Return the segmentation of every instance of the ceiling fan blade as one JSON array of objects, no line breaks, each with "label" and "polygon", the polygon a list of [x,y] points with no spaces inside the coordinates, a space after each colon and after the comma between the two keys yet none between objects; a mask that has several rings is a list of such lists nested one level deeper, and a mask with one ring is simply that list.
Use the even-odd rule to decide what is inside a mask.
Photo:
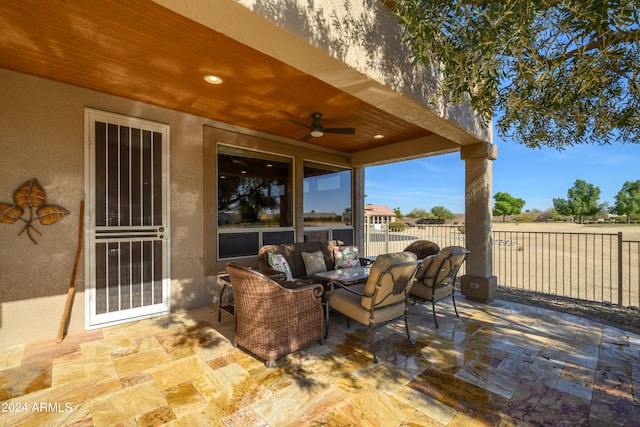
[{"label": "ceiling fan blade", "polygon": [[314,137],[321,137],[324,133],[343,134],[355,134],[355,128],[324,128],[322,124],[322,120],[323,114],[318,112],[311,113],[312,120],[312,124],[308,124],[294,119],[289,119],[289,121],[300,126],[302,126],[310,130],[308,134],[301,138],[300,141],[307,141]]},{"label": "ceiling fan blade", "polygon": [[307,128],[309,129],[313,129],[313,127],[308,124],[301,122],[297,120],[290,119],[289,121],[291,122]]},{"label": "ceiling fan blade", "polygon": [[343,134],[355,134],[355,128],[325,128],[322,130],[326,133]]}]

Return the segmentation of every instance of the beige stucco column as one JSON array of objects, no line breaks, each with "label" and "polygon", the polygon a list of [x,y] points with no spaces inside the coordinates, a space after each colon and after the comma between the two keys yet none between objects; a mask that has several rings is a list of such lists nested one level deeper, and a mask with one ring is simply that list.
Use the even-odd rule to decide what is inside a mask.
[{"label": "beige stucco column", "polygon": [[353,169],[352,180],[353,196],[352,217],[354,233],[354,243],[364,249],[365,236],[364,227],[364,207],[365,205],[364,200],[365,196],[364,192],[365,186],[365,169],[361,167],[357,167]]},{"label": "beige stucco column", "polygon": [[491,301],[495,296],[497,291],[497,279],[492,273],[492,255],[491,232],[492,206],[492,161],[497,158],[497,146],[489,143],[480,143],[461,147],[461,159],[465,161],[465,224],[466,246],[470,251],[466,266],[466,274],[461,279],[461,292],[467,298],[474,300],[485,302]]}]

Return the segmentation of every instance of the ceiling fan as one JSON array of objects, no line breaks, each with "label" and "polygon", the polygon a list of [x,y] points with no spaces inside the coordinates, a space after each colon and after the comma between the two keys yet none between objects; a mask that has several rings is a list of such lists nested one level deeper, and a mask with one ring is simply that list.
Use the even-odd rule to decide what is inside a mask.
[{"label": "ceiling fan", "polygon": [[322,124],[322,120],[323,114],[319,112],[315,112],[311,114],[312,120],[311,125],[301,122],[297,120],[289,120],[292,122],[307,128],[310,130],[308,134],[299,140],[301,141],[306,141],[313,137],[322,137],[325,133],[344,134],[355,134],[355,128],[324,128]]}]

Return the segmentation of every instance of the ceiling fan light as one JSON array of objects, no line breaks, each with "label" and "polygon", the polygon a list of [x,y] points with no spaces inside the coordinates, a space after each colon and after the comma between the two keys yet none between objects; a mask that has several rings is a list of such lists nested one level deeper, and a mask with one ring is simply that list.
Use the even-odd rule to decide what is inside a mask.
[{"label": "ceiling fan light", "polygon": [[322,137],[324,133],[323,131],[319,130],[312,130],[310,133],[311,136],[314,137]]},{"label": "ceiling fan light", "polygon": [[204,78],[205,81],[210,84],[214,85],[218,85],[223,83],[223,79],[215,75],[205,75]]}]

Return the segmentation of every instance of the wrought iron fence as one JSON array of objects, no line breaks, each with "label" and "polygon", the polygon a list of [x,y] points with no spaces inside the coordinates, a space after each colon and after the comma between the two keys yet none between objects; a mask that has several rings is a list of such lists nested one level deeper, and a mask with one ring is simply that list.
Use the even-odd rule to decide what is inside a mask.
[{"label": "wrought iron fence", "polygon": [[[498,279],[498,286],[598,302],[615,304],[621,307],[640,307],[640,241],[623,239],[623,234],[591,233],[507,231],[494,231],[492,235],[493,247],[493,273]],[[465,245],[464,226],[434,225],[411,227],[401,231],[392,231],[386,226],[369,225],[366,229],[365,255],[372,256],[385,253],[402,251],[415,240],[432,240],[442,247],[454,245]]]}]

